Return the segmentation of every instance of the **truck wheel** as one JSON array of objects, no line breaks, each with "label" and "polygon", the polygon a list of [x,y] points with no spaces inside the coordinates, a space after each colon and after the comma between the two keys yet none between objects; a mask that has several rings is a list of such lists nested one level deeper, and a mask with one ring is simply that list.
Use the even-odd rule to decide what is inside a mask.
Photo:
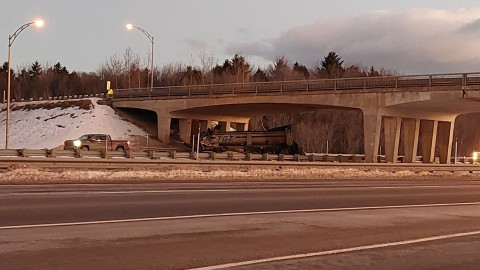
[{"label": "truck wheel", "polygon": [[89,147],[87,146],[82,146],[80,149],[83,151],[89,151]]},{"label": "truck wheel", "polygon": [[117,146],[116,151],[125,152],[125,149],[122,147],[118,147]]}]

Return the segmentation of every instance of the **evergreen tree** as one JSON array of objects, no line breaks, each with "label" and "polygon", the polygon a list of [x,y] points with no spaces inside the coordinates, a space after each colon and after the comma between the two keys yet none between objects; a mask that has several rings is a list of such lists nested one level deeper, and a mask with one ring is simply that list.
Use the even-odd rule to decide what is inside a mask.
[{"label": "evergreen tree", "polygon": [[340,59],[342,58],[335,52],[329,52],[327,56],[325,56],[323,61],[321,61],[320,66],[321,67],[317,67],[317,71],[321,77],[333,78],[337,78],[342,77],[344,70],[343,66],[342,66],[344,61]]},{"label": "evergreen tree", "polygon": [[295,64],[293,66],[293,75],[294,79],[306,80],[310,78],[310,74],[306,66],[302,65],[297,62],[295,62]]}]

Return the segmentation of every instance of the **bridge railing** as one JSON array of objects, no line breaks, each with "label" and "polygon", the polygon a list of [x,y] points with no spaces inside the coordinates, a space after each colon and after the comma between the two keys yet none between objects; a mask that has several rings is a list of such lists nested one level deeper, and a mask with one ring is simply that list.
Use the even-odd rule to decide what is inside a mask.
[{"label": "bridge railing", "polygon": [[223,84],[198,85],[163,87],[146,88],[124,89],[115,89],[113,98],[117,99],[132,98],[178,97],[205,96],[213,95],[238,94],[278,93],[297,92],[325,91],[348,90],[393,89],[412,87],[426,87],[453,86],[466,87],[476,85],[480,85],[480,73],[453,73],[451,74],[441,74],[419,75],[397,76],[371,77],[348,78],[313,80],[284,81],[266,82],[258,82]]}]

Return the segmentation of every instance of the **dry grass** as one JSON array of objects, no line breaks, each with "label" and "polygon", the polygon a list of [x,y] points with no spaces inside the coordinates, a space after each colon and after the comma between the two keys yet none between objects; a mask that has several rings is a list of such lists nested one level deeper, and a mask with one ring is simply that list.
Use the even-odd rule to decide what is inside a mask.
[{"label": "dry grass", "polygon": [[191,166],[187,169],[179,165],[165,165],[157,169],[133,170],[63,170],[41,169],[30,167],[13,167],[0,173],[0,184],[36,184],[59,183],[149,183],[186,180],[191,181],[227,181],[231,180],[254,181],[278,181],[291,180],[314,181],[323,181],[343,179],[349,180],[368,179],[401,179],[405,180],[412,179],[480,179],[480,175],[476,174],[462,173],[438,172],[434,173],[428,172],[422,172],[418,173],[409,171],[387,172],[389,171],[308,167],[286,167],[278,166],[273,168],[269,167],[236,165],[230,166]]},{"label": "dry grass", "polygon": [[94,107],[93,106],[92,101],[89,99],[85,99],[81,100],[69,100],[56,102],[34,103],[27,104],[23,105],[14,105],[11,109],[12,111],[23,110],[27,110],[27,111],[39,109],[46,109],[48,110],[56,108],[60,108],[65,109],[71,107],[78,107],[81,109],[85,110],[89,110]]}]

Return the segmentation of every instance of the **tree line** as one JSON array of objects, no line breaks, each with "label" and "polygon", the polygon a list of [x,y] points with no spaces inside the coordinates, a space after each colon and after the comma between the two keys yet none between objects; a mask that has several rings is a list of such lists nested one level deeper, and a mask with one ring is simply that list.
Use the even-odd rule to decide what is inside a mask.
[{"label": "tree line", "polygon": [[[214,84],[303,80],[334,78],[343,78],[392,75],[390,71],[383,68],[378,70],[373,67],[367,68],[356,65],[344,66],[344,60],[335,52],[330,52],[317,64],[313,67],[309,68],[298,62],[291,63],[285,56],[276,57],[271,64],[264,68],[256,66],[252,63],[242,54],[236,54],[231,58],[219,63],[213,53],[201,52],[198,56],[199,64],[170,63],[163,66],[154,68],[154,87],[195,85],[206,84]],[[29,66],[11,70],[11,97],[16,100],[41,97],[45,99],[49,97],[94,94],[106,92],[106,81],[111,81],[111,89],[138,88],[148,87],[150,83],[149,59],[142,62],[141,58],[128,47],[121,56],[116,54],[105,59],[96,72],[69,72],[67,67],[58,62],[53,65],[43,67],[37,60]],[[0,90],[7,90],[8,66],[7,61],[0,68]]]}]

